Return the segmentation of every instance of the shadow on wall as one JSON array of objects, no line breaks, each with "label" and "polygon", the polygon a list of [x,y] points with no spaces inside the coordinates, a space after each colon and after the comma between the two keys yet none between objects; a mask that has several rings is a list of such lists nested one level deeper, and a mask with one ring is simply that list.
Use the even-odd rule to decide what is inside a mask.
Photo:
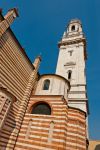
[{"label": "shadow on wall", "polygon": [[94,150],[100,150],[100,144],[96,145],[96,146]]}]

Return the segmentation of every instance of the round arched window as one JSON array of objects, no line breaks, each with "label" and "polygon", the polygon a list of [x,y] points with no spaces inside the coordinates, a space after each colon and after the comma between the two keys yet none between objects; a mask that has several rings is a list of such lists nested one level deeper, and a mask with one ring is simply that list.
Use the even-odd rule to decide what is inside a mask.
[{"label": "round arched window", "polygon": [[72,31],[75,31],[75,26],[74,24],[71,28]]},{"label": "round arched window", "polygon": [[70,69],[68,72],[68,80],[70,80],[72,75],[72,71]]},{"label": "round arched window", "polygon": [[50,115],[51,113],[51,109],[49,105],[45,103],[41,102],[43,103],[39,103],[34,106],[33,105],[32,114],[39,114]]},{"label": "round arched window", "polygon": [[49,90],[50,82],[50,81],[51,80],[47,79],[45,80],[44,81],[43,90]]}]

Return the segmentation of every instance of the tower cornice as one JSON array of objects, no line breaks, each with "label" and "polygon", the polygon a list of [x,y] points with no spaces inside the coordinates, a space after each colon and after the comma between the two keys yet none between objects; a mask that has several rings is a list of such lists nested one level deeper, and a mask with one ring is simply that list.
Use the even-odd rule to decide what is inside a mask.
[{"label": "tower cornice", "polygon": [[62,39],[59,43],[58,41],[58,48],[61,48],[59,47],[69,45],[76,44],[83,42],[84,46],[84,59],[87,60],[86,46],[86,39],[84,38],[76,38],[78,39],[68,40],[63,40],[62,42]]},{"label": "tower cornice", "polygon": [[86,39],[84,38],[78,38],[76,39],[70,40],[66,40],[58,42],[58,46],[60,49],[60,46],[70,45],[71,44],[75,44],[83,42],[86,47]]}]

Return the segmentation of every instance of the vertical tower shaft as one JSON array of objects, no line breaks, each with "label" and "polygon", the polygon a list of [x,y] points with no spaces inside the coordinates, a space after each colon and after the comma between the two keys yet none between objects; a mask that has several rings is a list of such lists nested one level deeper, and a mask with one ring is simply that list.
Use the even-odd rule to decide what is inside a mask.
[{"label": "vertical tower shaft", "polygon": [[64,77],[69,80],[71,87],[70,91],[68,95],[69,103],[70,106],[78,108],[86,112],[86,113],[88,112],[87,103],[86,85],[85,67],[86,55],[86,40],[83,33],[82,29],[82,25],[80,21],[76,19],[74,20],[70,20],[72,21],[68,24],[67,31],[65,31],[63,36],[61,40],[58,45],[59,47],[59,54],[57,66],[56,70],[56,74],[60,75]]}]

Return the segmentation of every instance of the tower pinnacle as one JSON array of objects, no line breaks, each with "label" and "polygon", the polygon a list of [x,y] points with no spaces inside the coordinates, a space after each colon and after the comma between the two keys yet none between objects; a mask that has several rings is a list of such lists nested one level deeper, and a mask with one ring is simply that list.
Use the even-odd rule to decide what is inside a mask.
[{"label": "tower pinnacle", "polygon": [[33,64],[35,68],[35,69],[39,68],[39,67],[41,60],[41,56],[39,56],[35,58],[35,60]]}]

